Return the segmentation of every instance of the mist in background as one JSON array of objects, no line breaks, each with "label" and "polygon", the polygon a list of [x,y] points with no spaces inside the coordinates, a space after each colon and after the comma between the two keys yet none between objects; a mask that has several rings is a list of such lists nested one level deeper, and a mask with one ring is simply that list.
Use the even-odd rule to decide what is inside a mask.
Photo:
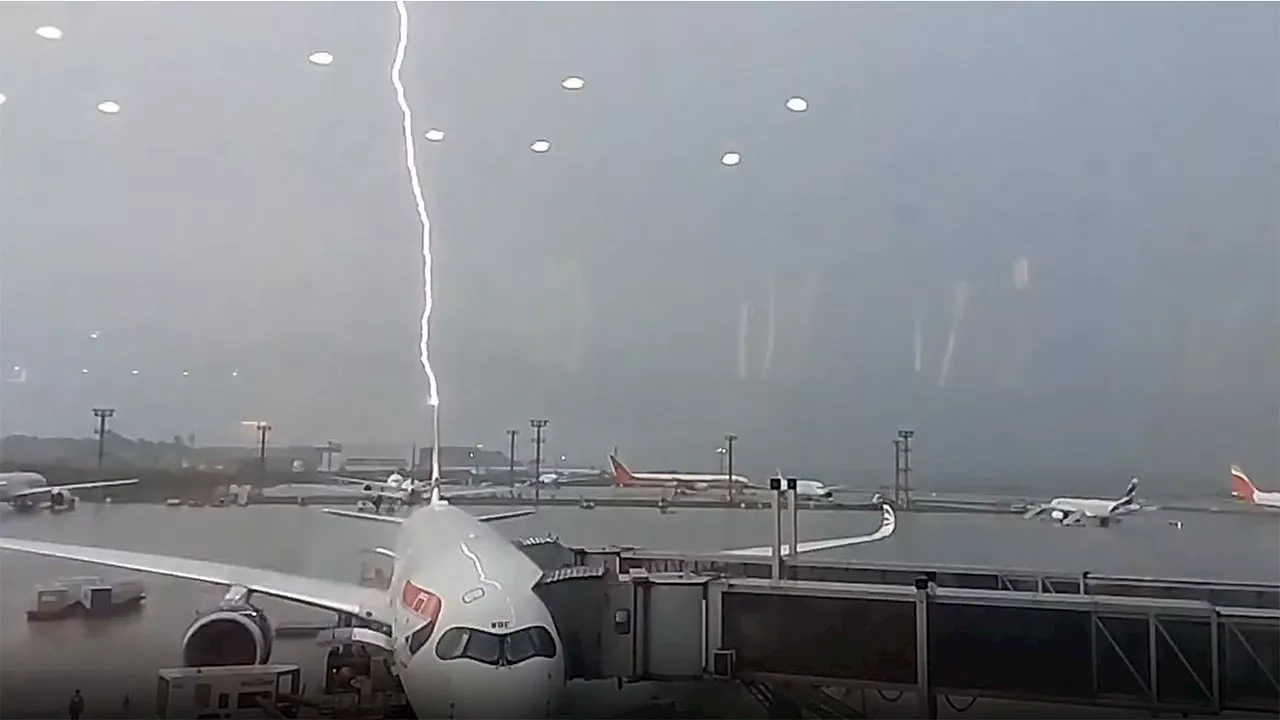
[{"label": "mist in background", "polygon": [[[503,430],[520,427],[526,456],[529,417],[550,418],[548,452],[595,465],[616,444],[634,467],[715,470],[721,435],[734,431],[745,469],[831,474],[891,467],[894,431],[915,427],[919,475],[934,482],[976,476],[1069,484],[1078,475],[1203,477],[1208,491],[1219,488],[1228,462],[1243,463],[1262,486],[1280,488],[1280,8],[1271,4],[411,3],[412,30],[404,72],[433,226],[436,288],[431,353],[440,381],[443,442],[505,447]],[[425,378],[417,358],[422,259],[389,69],[398,27],[391,3],[0,3],[0,389],[0,432],[88,436],[95,404],[116,406],[115,431],[157,439],[194,432],[202,443],[252,443],[245,419],[271,422],[273,442],[421,443],[429,437]],[[568,74],[587,79],[580,93],[559,88]],[[35,35],[46,23],[66,33],[56,42]],[[334,54],[327,68],[306,61],[318,49]],[[808,112],[788,112],[787,98],[806,97]],[[94,109],[104,99],[121,104],[115,116]],[[421,138],[429,127],[446,131],[439,144]],[[718,163],[727,151],[742,153],[738,167]],[[545,155],[528,151],[538,138],[553,143]]]}]

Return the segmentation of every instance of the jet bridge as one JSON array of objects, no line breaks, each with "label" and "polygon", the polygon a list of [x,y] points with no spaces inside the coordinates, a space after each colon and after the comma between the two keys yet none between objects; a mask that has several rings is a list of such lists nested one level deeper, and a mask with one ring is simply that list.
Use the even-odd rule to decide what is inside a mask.
[{"label": "jet bridge", "polygon": [[1280,610],[1221,608],[1203,601],[940,587],[934,577],[922,573],[912,585],[845,583],[718,577],[693,573],[618,572],[608,561],[547,571],[537,586],[562,635],[571,678],[637,681],[711,678],[904,690],[916,696],[922,717],[936,717],[937,696],[988,697],[1142,709],[1157,712],[1217,713],[1226,710],[1280,712]]}]

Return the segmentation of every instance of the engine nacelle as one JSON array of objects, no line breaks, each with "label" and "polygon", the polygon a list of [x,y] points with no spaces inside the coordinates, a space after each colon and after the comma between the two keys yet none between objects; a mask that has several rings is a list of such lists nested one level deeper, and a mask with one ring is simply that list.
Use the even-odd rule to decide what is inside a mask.
[{"label": "engine nacelle", "polygon": [[184,635],[182,649],[184,665],[190,667],[267,664],[270,660],[274,637],[274,628],[264,612],[250,604],[224,605],[199,617],[193,622]]},{"label": "engine nacelle", "polygon": [[76,502],[75,496],[68,492],[60,490],[52,490],[49,495],[49,508],[54,511],[70,510],[75,508]]}]

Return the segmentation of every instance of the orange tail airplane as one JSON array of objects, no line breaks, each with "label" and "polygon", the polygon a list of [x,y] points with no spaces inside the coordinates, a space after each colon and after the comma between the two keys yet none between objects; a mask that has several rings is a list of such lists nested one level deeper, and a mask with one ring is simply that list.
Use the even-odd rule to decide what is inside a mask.
[{"label": "orange tail airplane", "polygon": [[619,487],[657,487],[670,488],[683,491],[702,492],[714,487],[724,487],[728,480],[739,486],[750,486],[749,480],[745,476],[703,473],[649,472],[631,472],[615,455],[610,454],[609,459],[614,475],[614,486]]},{"label": "orange tail airplane", "polygon": [[1280,508],[1280,492],[1267,492],[1259,491],[1239,466],[1233,465],[1230,470],[1231,480],[1231,492],[1233,496],[1252,505],[1275,508]]}]

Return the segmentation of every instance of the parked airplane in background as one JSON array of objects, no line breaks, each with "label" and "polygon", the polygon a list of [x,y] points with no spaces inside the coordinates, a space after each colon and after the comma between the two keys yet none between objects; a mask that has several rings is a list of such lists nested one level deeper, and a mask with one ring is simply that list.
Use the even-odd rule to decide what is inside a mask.
[{"label": "parked airplane in background", "polygon": [[836,486],[829,486],[819,480],[801,478],[797,480],[797,495],[800,500],[834,500],[834,494],[843,488]]},{"label": "parked airplane in background", "polygon": [[38,473],[30,472],[9,472],[0,474],[0,502],[6,502],[16,511],[30,511],[38,508],[42,500],[47,499],[49,510],[56,512],[75,509],[77,500],[71,491],[130,485],[138,483],[136,478],[130,479],[99,481],[52,486],[48,485],[47,479]]},{"label": "parked airplane in background", "polygon": [[[551,612],[534,590],[544,572],[520,548],[497,533],[486,523],[529,514],[529,509],[476,517],[449,505],[434,488],[427,504],[404,518],[325,508],[327,514],[399,525],[396,549],[378,551],[395,559],[388,590],[255,568],[176,557],[0,537],[0,548],[228,586],[220,607],[195,619],[183,638],[184,663],[194,666],[269,663],[274,625],[251,601],[253,593],[275,597],[334,612],[353,621],[349,640],[390,653],[408,702],[418,717],[485,718],[556,717],[566,684],[565,649]],[[881,529],[871,535],[799,543],[796,550],[801,553],[875,542],[892,534],[895,524],[892,508],[884,507]],[[735,554],[768,555],[770,547],[733,550]]]},{"label": "parked airplane in background", "polygon": [[[368,480],[338,476],[334,476],[337,480],[348,483],[360,483],[365,494],[373,497],[372,503],[376,512],[382,510],[384,506],[390,511],[401,505],[417,505],[425,499],[430,489],[430,482],[419,482],[399,472],[393,472],[384,481]],[[491,486],[472,488],[454,487],[450,486],[443,489],[444,497],[460,497],[493,494],[506,488]]]},{"label": "parked airplane in background", "polygon": [[1062,497],[1053,499],[1049,503],[1032,507],[1025,512],[1024,517],[1029,518],[1047,515],[1064,525],[1077,525],[1083,523],[1088,519],[1095,519],[1101,527],[1106,527],[1113,521],[1118,521],[1121,516],[1146,509],[1138,503],[1136,496],[1139,483],[1138,478],[1132,477],[1125,492],[1118,500],[1111,500],[1092,498],[1076,498]]},{"label": "parked airplane in background", "polygon": [[1231,478],[1231,493],[1235,497],[1253,505],[1271,508],[1280,508],[1280,492],[1275,491],[1269,492],[1259,491],[1239,466],[1232,465],[1230,470]]},{"label": "parked airplane in background", "polygon": [[609,459],[614,475],[614,487],[653,487],[664,488],[687,492],[703,492],[713,488],[725,488],[730,481],[739,487],[747,487],[751,483],[745,476],[739,475],[700,473],[654,472],[631,472],[615,455],[610,454]]}]

